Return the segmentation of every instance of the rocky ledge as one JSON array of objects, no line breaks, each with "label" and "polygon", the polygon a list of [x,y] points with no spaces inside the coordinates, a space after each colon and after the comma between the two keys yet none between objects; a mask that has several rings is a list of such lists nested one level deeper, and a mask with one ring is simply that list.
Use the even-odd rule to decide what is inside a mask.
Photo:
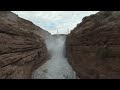
[{"label": "rocky ledge", "polygon": [[47,55],[47,51],[45,43],[44,38],[46,34],[49,35],[49,33],[45,31],[42,30],[42,29],[35,25],[31,22],[23,19],[19,17],[15,14],[11,12],[7,11],[1,11],[0,14],[0,79],[30,79],[31,77],[32,71],[39,67],[46,59]]},{"label": "rocky ledge", "polygon": [[120,11],[101,11],[97,13],[83,18],[82,22],[76,26],[67,37],[66,43],[67,57],[69,62],[72,66],[75,71],[76,71],[77,75],[78,76],[82,79],[120,79]]}]

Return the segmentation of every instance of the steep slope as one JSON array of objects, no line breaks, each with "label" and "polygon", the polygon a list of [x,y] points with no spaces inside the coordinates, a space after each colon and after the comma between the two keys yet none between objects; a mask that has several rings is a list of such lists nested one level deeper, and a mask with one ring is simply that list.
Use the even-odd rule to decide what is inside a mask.
[{"label": "steep slope", "polygon": [[13,13],[8,11],[4,11],[4,14],[1,10],[0,15],[2,20],[3,18],[5,22],[6,23],[10,25],[13,25],[19,28],[24,29],[24,31],[31,32],[35,33],[35,34],[39,35],[43,38],[45,38],[51,36],[51,34],[47,31],[46,31],[39,27],[35,25],[30,21],[26,20],[22,18],[18,17],[19,16]]},{"label": "steep slope", "polygon": [[119,78],[120,80],[120,11],[102,11],[92,15],[88,16],[84,18],[83,19],[81,23],[77,25],[77,27],[73,30],[71,32],[67,37],[66,44],[67,55],[69,63],[71,64],[73,68],[76,72],[78,76],[82,79],[114,79]]},{"label": "steep slope", "polygon": [[26,79],[31,78],[32,71],[39,67],[46,59],[47,55],[47,51],[46,47],[45,42],[41,36],[41,35],[37,36],[35,30],[39,32],[39,30],[40,28],[36,26],[29,21],[23,19],[19,17],[13,13],[8,11],[1,11],[0,14],[0,79]]}]

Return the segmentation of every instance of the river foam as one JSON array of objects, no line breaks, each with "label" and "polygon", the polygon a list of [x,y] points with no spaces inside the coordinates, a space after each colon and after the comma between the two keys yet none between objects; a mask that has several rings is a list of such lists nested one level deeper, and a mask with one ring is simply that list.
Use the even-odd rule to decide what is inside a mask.
[{"label": "river foam", "polygon": [[65,56],[65,44],[66,36],[60,35],[55,35],[51,38],[50,38],[47,40],[46,41],[48,52],[49,52],[51,57],[50,60],[49,60],[44,64],[38,68],[38,69],[33,72],[32,78],[35,79],[76,79],[76,75],[72,68],[67,61],[67,58]]}]

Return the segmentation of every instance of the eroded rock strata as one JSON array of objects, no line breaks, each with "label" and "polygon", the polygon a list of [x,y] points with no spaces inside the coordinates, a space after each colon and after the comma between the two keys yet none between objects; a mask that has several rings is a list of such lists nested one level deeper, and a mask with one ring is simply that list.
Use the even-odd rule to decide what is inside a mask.
[{"label": "eroded rock strata", "polygon": [[76,26],[67,37],[66,44],[67,55],[69,63],[71,64],[73,68],[76,72],[78,76],[82,79],[120,79],[120,11],[102,11],[95,14],[83,18],[82,22]]},{"label": "eroded rock strata", "polygon": [[31,22],[23,19],[19,17],[15,14],[11,12],[7,11],[1,11],[0,14],[0,79],[27,79],[31,78],[31,75],[32,71],[39,67],[46,59],[47,55],[47,51],[44,39],[47,33],[49,36],[49,33],[45,31],[42,30],[42,29],[35,25]]}]

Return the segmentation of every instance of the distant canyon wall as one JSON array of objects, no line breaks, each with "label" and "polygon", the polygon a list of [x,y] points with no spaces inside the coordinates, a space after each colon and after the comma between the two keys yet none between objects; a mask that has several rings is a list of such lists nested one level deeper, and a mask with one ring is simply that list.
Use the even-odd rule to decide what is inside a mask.
[{"label": "distant canyon wall", "polygon": [[66,41],[66,45],[67,57],[69,62],[72,66],[75,71],[76,71],[77,75],[78,76],[82,79],[120,79],[120,11],[101,11],[97,13],[83,18],[82,22],[75,27],[67,37]]}]

